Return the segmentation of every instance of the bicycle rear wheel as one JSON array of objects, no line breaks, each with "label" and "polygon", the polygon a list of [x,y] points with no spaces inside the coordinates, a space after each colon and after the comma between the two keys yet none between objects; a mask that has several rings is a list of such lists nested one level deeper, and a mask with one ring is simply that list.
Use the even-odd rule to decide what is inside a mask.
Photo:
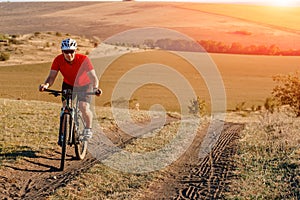
[{"label": "bicycle rear wheel", "polygon": [[83,138],[82,134],[85,127],[85,124],[83,119],[80,113],[77,113],[77,122],[75,123],[76,128],[74,128],[75,147],[75,149],[76,159],[81,160],[85,158],[87,152],[87,148],[88,142],[83,140]]},{"label": "bicycle rear wheel", "polygon": [[66,155],[68,142],[69,140],[71,128],[71,122],[70,115],[68,114],[64,114],[61,119],[60,130],[63,136],[62,141],[62,150],[61,157],[60,170],[64,170]]}]

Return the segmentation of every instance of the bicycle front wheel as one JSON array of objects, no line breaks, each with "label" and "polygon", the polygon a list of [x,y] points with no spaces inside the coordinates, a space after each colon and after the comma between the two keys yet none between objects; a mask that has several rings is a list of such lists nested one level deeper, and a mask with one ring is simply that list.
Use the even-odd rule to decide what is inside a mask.
[{"label": "bicycle front wheel", "polygon": [[87,148],[88,142],[84,140],[83,140],[82,136],[83,138],[82,134],[85,127],[85,124],[83,119],[80,113],[78,113],[77,116],[77,122],[75,123],[76,128],[72,129],[74,130],[75,145],[75,149],[76,159],[81,160],[85,158],[87,152]]},{"label": "bicycle front wheel", "polygon": [[61,157],[60,170],[64,170],[65,164],[66,155],[68,142],[70,139],[71,123],[71,118],[69,114],[64,114],[61,119],[61,125],[60,129],[62,136],[63,134],[62,143],[62,150]]}]

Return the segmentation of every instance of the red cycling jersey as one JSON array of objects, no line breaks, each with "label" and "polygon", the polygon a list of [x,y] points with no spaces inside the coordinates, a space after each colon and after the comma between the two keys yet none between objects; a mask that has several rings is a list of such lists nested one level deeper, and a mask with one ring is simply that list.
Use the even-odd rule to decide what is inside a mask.
[{"label": "red cycling jersey", "polygon": [[51,70],[60,71],[64,78],[64,82],[70,85],[75,86],[82,86],[86,85],[90,83],[90,80],[87,74],[87,72],[88,72],[94,69],[92,64],[90,60],[87,56],[80,54],[75,54],[75,56],[74,60],[70,63],[66,61],[63,54],[59,54],[54,60],[51,67]]}]

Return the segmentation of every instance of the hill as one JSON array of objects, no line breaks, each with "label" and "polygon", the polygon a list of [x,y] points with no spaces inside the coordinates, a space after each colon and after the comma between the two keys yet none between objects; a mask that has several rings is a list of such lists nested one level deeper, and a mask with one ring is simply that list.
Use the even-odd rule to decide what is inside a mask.
[{"label": "hill", "polygon": [[[235,6],[231,5],[214,4],[210,5],[193,3],[149,2],[134,2],[66,2],[62,3],[58,2],[36,2],[0,3],[0,24],[2,33],[17,34],[25,34],[32,33],[37,31],[44,32],[50,31],[68,33],[75,35],[84,35],[89,38],[95,36],[103,40],[108,38],[115,34],[131,29],[143,27],[156,27],[167,28],[178,31],[189,36],[197,41],[204,40],[210,40],[223,42],[228,45],[236,42],[240,43],[244,46],[255,45],[265,45],[269,46],[273,44],[277,45],[283,49],[297,48],[300,38],[296,28],[287,29],[287,26],[291,27],[291,23],[297,21],[298,17],[296,8],[291,12],[283,10],[272,10],[276,15],[285,16],[285,13],[289,13],[285,23],[280,20],[273,20],[275,14],[269,15],[271,7],[258,6],[256,7],[244,5]],[[251,34],[235,34],[240,32],[246,32]]]}]

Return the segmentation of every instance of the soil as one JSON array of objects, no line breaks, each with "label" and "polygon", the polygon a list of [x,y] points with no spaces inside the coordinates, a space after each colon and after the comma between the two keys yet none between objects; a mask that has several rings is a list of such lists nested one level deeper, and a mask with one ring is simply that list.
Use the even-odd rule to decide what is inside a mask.
[{"label": "soil", "polygon": [[[199,131],[193,143],[185,154],[174,164],[168,167],[164,180],[160,180],[159,183],[153,182],[147,190],[143,192],[143,196],[137,197],[140,199],[205,199],[220,199],[228,187],[234,166],[233,156],[236,150],[235,140],[238,136],[239,132],[243,129],[243,125],[234,123],[226,123],[218,140],[216,140],[213,148],[210,153],[199,158],[200,145],[206,135],[212,135],[216,131],[217,127],[208,132],[205,128]],[[113,151],[102,151],[97,155],[97,159],[88,154],[84,160],[79,161],[74,159],[74,155],[73,148],[69,148],[67,155],[66,164],[64,171],[59,171],[60,155],[60,149],[58,146],[55,151],[43,153],[29,154],[24,154],[24,158],[10,163],[8,159],[2,163],[0,170],[0,199],[45,199],[50,195],[54,193],[56,189],[63,187],[79,175],[110,155]],[[114,143],[121,147],[135,139],[134,137],[130,137],[115,126],[110,134],[114,137],[110,137]],[[167,125],[174,121],[181,120],[176,116],[169,116],[164,124]],[[154,123],[151,128],[152,131],[161,128],[161,124]],[[116,134],[121,138],[114,138]],[[98,158],[101,153],[101,159]],[[106,133],[108,137],[110,133]],[[93,140],[97,140],[96,136]]]},{"label": "soil", "polygon": [[[235,169],[235,165],[233,157],[235,155],[237,148],[236,140],[239,136],[240,131],[243,129],[243,124],[237,123],[226,123],[219,138],[214,145],[210,153],[203,156],[199,156],[199,153],[202,147],[200,145],[207,130],[199,131],[195,140],[183,157],[180,159],[173,165],[167,169],[168,173],[165,175],[165,179],[157,183],[152,183],[144,197],[146,199],[174,199],[178,200],[183,199],[223,199],[226,192],[230,190],[230,180],[234,177],[233,170]],[[208,135],[217,130],[215,129],[207,133]]]}]

